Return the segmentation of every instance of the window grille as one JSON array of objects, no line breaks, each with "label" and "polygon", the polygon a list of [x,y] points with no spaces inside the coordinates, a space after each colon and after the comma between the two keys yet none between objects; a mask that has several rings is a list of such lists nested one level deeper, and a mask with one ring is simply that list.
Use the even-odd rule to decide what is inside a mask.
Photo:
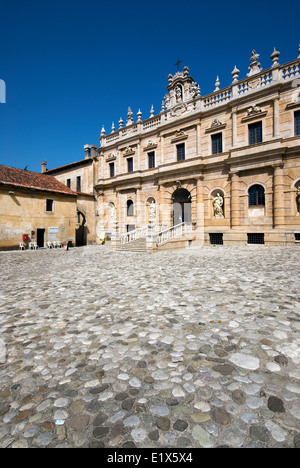
[{"label": "window grille", "polygon": [[260,185],[257,184],[250,187],[248,192],[249,194],[249,206],[252,206],[265,205],[265,194],[264,187]]},{"label": "window grille", "polygon": [[259,143],[263,142],[262,141],[262,122],[257,122],[253,124],[250,124],[249,127],[249,144],[251,145]]},{"label": "window grille", "polygon": [[223,233],[209,233],[210,240],[210,244],[213,245],[223,245]]},{"label": "window grille", "polygon": [[248,238],[248,244],[264,244],[264,233],[249,233],[247,234]]}]

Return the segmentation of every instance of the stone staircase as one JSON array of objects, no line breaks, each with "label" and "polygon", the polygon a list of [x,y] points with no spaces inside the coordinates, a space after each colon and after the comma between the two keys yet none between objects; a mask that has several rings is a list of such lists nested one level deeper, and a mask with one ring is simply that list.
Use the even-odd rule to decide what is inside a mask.
[{"label": "stone staircase", "polygon": [[135,240],[125,244],[121,244],[116,250],[118,251],[127,252],[145,252],[147,251],[146,244],[146,238],[139,238]]}]

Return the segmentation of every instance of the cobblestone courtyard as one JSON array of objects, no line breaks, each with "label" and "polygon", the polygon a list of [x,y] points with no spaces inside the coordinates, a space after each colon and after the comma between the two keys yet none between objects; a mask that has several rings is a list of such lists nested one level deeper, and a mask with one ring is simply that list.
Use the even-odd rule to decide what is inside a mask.
[{"label": "cobblestone courtyard", "polygon": [[0,378],[0,447],[154,447],[300,447],[300,317],[299,248],[254,246],[242,247],[215,247],[148,254],[112,252],[106,247],[89,247],[68,250],[47,250],[1,253],[0,314],[1,349]]}]

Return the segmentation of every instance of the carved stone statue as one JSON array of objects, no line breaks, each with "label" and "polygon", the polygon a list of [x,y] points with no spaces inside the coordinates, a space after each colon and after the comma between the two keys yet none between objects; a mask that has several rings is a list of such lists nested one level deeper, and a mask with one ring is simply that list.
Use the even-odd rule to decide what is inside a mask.
[{"label": "carved stone statue", "polygon": [[110,210],[111,210],[110,213],[112,221],[114,225],[117,225],[118,222],[116,214],[116,209],[114,205],[111,205]]},{"label": "carved stone statue", "polygon": [[176,100],[177,102],[182,100],[182,91],[179,85],[177,85],[175,91],[176,96]]},{"label": "carved stone statue", "polygon": [[150,205],[149,212],[149,221],[152,222],[155,220],[156,214],[156,206],[154,201],[152,200]]},{"label": "carved stone statue", "polygon": [[223,206],[224,200],[223,202],[223,198],[218,192],[217,195],[213,200],[213,205],[214,217],[217,218],[224,218]]}]

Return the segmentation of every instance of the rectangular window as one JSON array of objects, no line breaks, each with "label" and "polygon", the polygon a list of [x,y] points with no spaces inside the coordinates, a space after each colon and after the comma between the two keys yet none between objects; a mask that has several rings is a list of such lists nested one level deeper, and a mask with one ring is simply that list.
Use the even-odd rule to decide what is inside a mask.
[{"label": "rectangular window", "polygon": [[250,124],[249,127],[249,144],[252,145],[260,143],[262,143],[262,122],[256,122],[258,123]]},{"label": "rectangular window", "polygon": [[115,167],[114,163],[110,163],[109,166],[110,173],[110,177],[114,177],[115,175]]},{"label": "rectangular window", "polygon": [[149,152],[148,155],[148,161],[149,169],[154,168],[155,166],[155,152]]},{"label": "rectangular window", "polygon": [[128,158],[127,161],[128,174],[130,172],[133,172],[133,158]]},{"label": "rectangular window", "polygon": [[76,183],[76,190],[77,192],[81,192],[81,176],[77,176]]},{"label": "rectangular window", "polygon": [[181,144],[176,145],[177,151],[177,161],[184,161],[185,159],[185,144],[183,143]]},{"label": "rectangular window", "polygon": [[264,233],[249,233],[247,234],[248,240],[248,244],[264,244]]},{"label": "rectangular window", "polygon": [[295,242],[300,242],[300,232],[296,233],[294,233],[295,238]]},{"label": "rectangular window", "polygon": [[212,135],[212,154],[218,154],[223,152],[222,145],[222,133],[217,133],[219,134]]},{"label": "rectangular window", "polygon": [[300,136],[300,111],[296,111],[298,112],[295,112],[295,134],[296,136]]},{"label": "rectangular window", "polygon": [[71,188],[71,179],[67,179],[67,187],[70,188]]},{"label": "rectangular window", "polygon": [[209,233],[210,239],[210,244],[213,245],[223,245],[223,233]]},{"label": "rectangular window", "polygon": [[46,211],[49,212],[53,212],[53,200],[51,199],[46,199]]}]

